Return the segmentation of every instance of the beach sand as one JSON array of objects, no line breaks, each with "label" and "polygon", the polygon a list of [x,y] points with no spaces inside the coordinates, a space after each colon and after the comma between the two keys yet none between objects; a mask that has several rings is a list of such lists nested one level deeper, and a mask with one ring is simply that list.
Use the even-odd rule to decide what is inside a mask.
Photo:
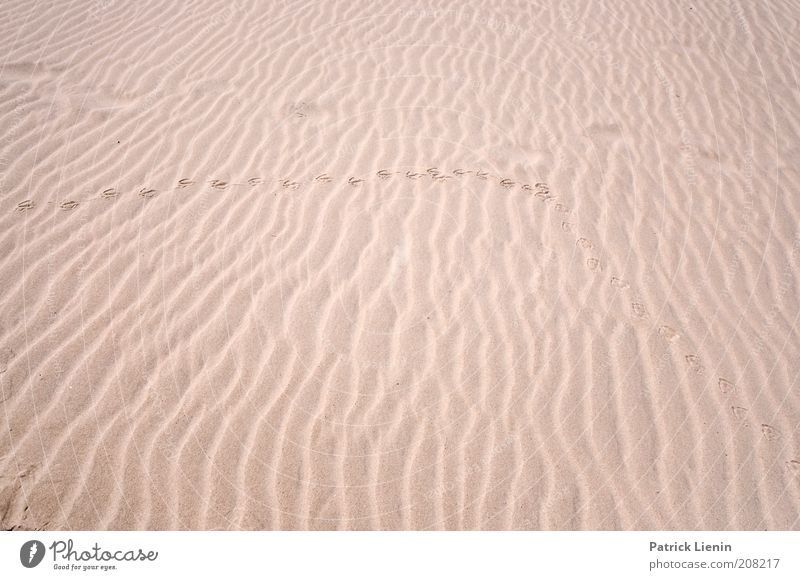
[{"label": "beach sand", "polygon": [[255,2],[26,2],[6,1],[0,27],[0,517],[3,529],[559,529],[800,529],[800,172],[798,7],[786,2],[573,2]]}]

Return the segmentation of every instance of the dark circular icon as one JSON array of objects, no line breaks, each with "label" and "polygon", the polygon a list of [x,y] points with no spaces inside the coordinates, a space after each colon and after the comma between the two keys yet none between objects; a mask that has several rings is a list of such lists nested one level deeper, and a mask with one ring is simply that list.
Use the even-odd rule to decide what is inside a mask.
[{"label": "dark circular icon", "polygon": [[43,543],[37,540],[30,540],[23,544],[20,550],[20,560],[23,566],[27,568],[34,568],[42,561],[45,555],[45,547]]}]

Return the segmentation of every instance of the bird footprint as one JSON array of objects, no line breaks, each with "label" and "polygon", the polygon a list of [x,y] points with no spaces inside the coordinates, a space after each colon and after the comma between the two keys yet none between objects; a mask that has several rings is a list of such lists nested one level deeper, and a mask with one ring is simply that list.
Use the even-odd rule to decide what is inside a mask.
[{"label": "bird footprint", "polygon": [[629,283],[624,280],[620,278],[616,277],[612,277],[610,281],[611,285],[617,288],[624,289],[629,287]]},{"label": "bird footprint", "polygon": [[380,179],[385,180],[390,178],[391,174],[392,173],[387,170],[378,170],[377,175]]},{"label": "bird footprint", "polygon": [[412,171],[407,171],[405,175],[410,179],[417,179],[424,176],[424,174],[420,173],[410,172]]},{"label": "bird footprint", "polygon": [[323,173],[315,177],[315,181],[319,182],[326,183],[330,182],[332,179],[325,173]]},{"label": "bird footprint", "polygon": [[723,378],[719,378],[718,384],[720,391],[724,394],[731,393],[735,391],[735,385],[731,382]]},{"label": "bird footprint", "polygon": [[65,201],[60,204],[60,208],[63,210],[68,211],[72,210],[78,207],[79,203],[80,202],[74,201]]},{"label": "bird footprint", "polygon": [[698,356],[694,355],[685,355],[685,359],[690,369],[696,373],[700,375],[704,374],[705,369],[700,360]]},{"label": "bird footprint", "polygon": [[678,332],[673,329],[673,328],[669,326],[664,325],[658,328],[658,332],[660,336],[666,340],[671,342],[677,339],[679,336]]},{"label": "bird footprint", "polygon": [[769,441],[773,441],[777,440],[781,438],[781,433],[775,428],[767,424],[762,424],[761,429],[763,436]]},{"label": "bird footprint", "polygon": [[139,191],[138,195],[143,198],[148,199],[155,197],[157,194],[156,190],[147,188],[143,188]]},{"label": "bird footprint", "polygon": [[15,211],[21,212],[29,210],[35,208],[35,202],[32,200],[25,200],[17,204]]},{"label": "bird footprint", "polygon": [[488,173],[484,171],[478,170],[475,174],[479,179],[486,180],[488,176]]},{"label": "bird footprint", "polygon": [[471,173],[471,171],[470,170],[456,169],[452,172],[457,176],[462,176]]},{"label": "bird footprint", "polygon": [[101,193],[101,197],[105,199],[111,199],[116,198],[119,194],[119,193],[116,189],[112,188],[108,188]]},{"label": "bird footprint", "polygon": [[509,179],[504,179],[500,181],[500,185],[505,188],[507,189],[511,189],[515,184],[516,183]]},{"label": "bird footprint", "polygon": [[281,185],[285,188],[295,190],[299,188],[300,184],[297,182],[293,181],[289,179],[285,179],[287,180],[283,180]]},{"label": "bird footprint", "polygon": [[183,178],[178,181],[178,184],[179,188],[185,188],[195,184],[196,183],[192,180],[187,178]]},{"label": "bird footprint", "polygon": [[741,421],[745,420],[748,409],[738,406],[731,406],[731,411],[737,420]]},{"label": "bird footprint", "polygon": [[261,184],[264,182],[262,178],[258,177],[252,177],[247,180],[248,184],[253,187]]},{"label": "bird footprint", "polygon": [[354,177],[350,177],[348,180],[348,184],[355,187],[360,185],[365,181],[362,179],[358,179]]},{"label": "bird footprint", "polygon": [[227,188],[228,184],[226,181],[220,180],[215,180],[217,179],[210,181],[210,185],[214,188],[219,190],[223,190]]}]

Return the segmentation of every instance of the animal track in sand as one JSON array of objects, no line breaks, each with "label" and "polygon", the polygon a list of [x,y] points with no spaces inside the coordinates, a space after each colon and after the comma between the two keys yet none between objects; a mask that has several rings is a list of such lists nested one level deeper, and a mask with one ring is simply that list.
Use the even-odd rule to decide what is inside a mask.
[{"label": "animal track in sand", "polygon": [[701,362],[698,356],[692,354],[688,355],[685,355],[685,359],[690,369],[696,373],[702,376],[705,372],[705,368]]},{"label": "animal track in sand", "polygon": [[[429,175],[435,181],[444,181],[452,177],[443,173],[436,167],[430,167],[423,173],[408,170],[404,172],[407,178],[415,180]],[[536,196],[545,201],[553,199],[548,185],[542,181],[532,186],[525,184],[520,186],[520,190],[528,192],[534,191]],[[649,314],[644,302],[631,302],[632,315],[641,320],[649,320]],[[680,335],[671,326],[663,325],[658,328],[660,336],[670,342],[676,341]],[[685,359],[690,368],[697,374],[702,375],[705,369],[696,355],[685,355]],[[586,259],[586,266],[593,271],[603,271],[599,257],[590,257]],[[613,287],[619,289],[626,289],[630,287],[628,282],[617,276],[610,276],[610,282]],[[587,237],[579,236],[575,241],[577,246],[586,250],[594,248],[594,244]],[[723,393],[734,392],[735,388],[729,381],[719,378],[719,388]],[[283,188],[297,190],[302,183],[289,179],[284,179],[280,181]],[[577,226],[573,222],[561,221],[561,229],[566,232],[575,233]],[[509,179],[494,178],[505,189],[512,189],[518,185]],[[393,172],[387,169],[379,169],[375,175],[381,181],[389,179]],[[334,180],[325,172],[314,177],[314,182],[329,183]],[[17,212],[32,208],[35,203],[31,200],[26,200],[17,205]],[[138,194],[147,199],[156,195],[156,189],[143,188]],[[358,186],[364,183],[365,179],[349,177],[346,183],[352,186]],[[213,180],[211,186],[223,190],[229,184],[220,180]],[[465,169],[455,169],[451,173],[456,176],[464,176],[474,171]],[[555,211],[567,214],[571,211],[564,205],[559,203],[554,206]],[[185,178],[178,181],[179,188],[187,187],[194,184],[192,180]],[[248,184],[254,187],[264,182],[260,177],[247,179]],[[62,209],[75,209],[78,205],[77,200],[62,204]],[[747,409],[733,406],[732,410],[735,416],[743,416]],[[483,180],[488,179],[489,173],[477,169],[475,176]],[[103,193],[103,197],[115,197],[116,190],[110,188]]]},{"label": "animal track in sand", "polygon": [[[490,174],[483,170],[454,169],[451,176],[446,174],[435,166],[426,168],[424,173],[411,170],[395,172],[385,168],[377,171],[374,175],[381,181],[386,180],[396,173],[404,173],[407,178],[414,180],[427,176],[431,177],[433,181],[442,182],[455,176],[473,175],[482,180],[489,180]],[[547,201],[554,198],[548,185],[543,182],[538,182],[533,185],[518,183],[510,179],[491,176],[491,180],[496,180],[501,187],[510,190],[517,188],[525,192],[534,192],[538,198]],[[636,318],[645,319],[649,317],[645,305],[640,302],[634,302],[631,307]],[[603,270],[600,257],[591,256],[586,259],[585,264],[591,271],[598,272]],[[594,244],[587,238],[579,235],[575,242],[578,247],[585,249],[594,249]],[[280,183],[283,188],[295,190],[301,187],[301,182],[283,178]],[[677,332],[668,327],[661,327],[659,333],[668,340],[675,340],[678,336]],[[620,289],[629,288],[629,283],[616,276],[611,276],[611,285]],[[578,227],[574,222],[561,221],[561,229],[566,232],[575,233]],[[314,182],[331,183],[334,179],[325,172],[313,178]],[[144,188],[139,191],[139,196],[146,198],[154,197],[157,193],[155,189]],[[345,181],[353,187],[366,183],[366,179],[350,177]],[[228,182],[216,179],[210,182],[211,186],[217,189],[226,189]],[[27,200],[17,205],[19,212],[33,207],[33,200]],[[252,187],[263,184],[264,180],[259,177],[251,177],[246,182]],[[194,185],[194,181],[188,178],[178,180],[178,187],[183,188]],[[562,213],[571,212],[564,204],[558,203],[553,208]],[[75,201],[62,206],[66,209],[74,209],[79,202]],[[113,187],[104,192],[104,197],[112,197]]]},{"label": "animal track in sand", "polygon": [[300,102],[291,103],[289,107],[292,115],[298,118],[303,118],[307,117],[309,104],[303,101],[298,101]]},{"label": "animal track in sand", "polygon": [[[699,356],[687,353],[684,357],[689,368],[699,376],[705,376],[705,368]],[[676,342],[680,337],[679,333],[669,325],[662,325],[658,327],[658,334],[669,343]],[[748,409],[738,405],[731,405],[730,410],[736,420],[744,427],[750,426],[747,420]],[[762,436],[771,443],[783,437],[778,429],[765,423],[761,425]],[[649,319],[649,313],[643,302],[631,302],[631,308],[634,317],[644,320]],[[721,393],[727,395],[734,395],[737,389],[733,382],[718,376],[718,387]],[[624,280],[616,276],[611,276],[610,283],[616,288],[629,288],[629,284]],[[800,476],[800,461],[792,459],[786,462],[787,468]],[[587,238],[579,237],[576,241],[576,245],[585,248],[593,247]],[[562,222],[562,229],[571,233],[574,229],[574,225],[568,222]],[[587,265],[593,260],[597,258],[588,258]]]},{"label": "animal track in sand", "polygon": [[[396,171],[381,169],[364,179],[353,177],[336,179],[339,184],[345,182],[351,186],[359,186],[372,179],[383,181],[389,180],[393,175],[404,175],[409,179],[414,180],[430,176],[434,182],[444,182],[450,178],[474,174],[478,179],[495,181],[502,187],[510,191],[515,189],[528,194],[532,193],[539,199],[546,202],[556,199],[546,183],[521,184],[510,179],[497,177],[482,170],[455,169],[448,174],[435,167],[428,167],[424,173],[405,169]],[[562,231],[574,234],[575,245],[585,250],[592,250],[596,247],[590,239],[580,235],[580,225],[566,219],[574,219],[567,216],[560,224]],[[673,327],[663,324],[657,328],[659,335],[669,343],[677,342],[681,335]],[[683,355],[691,371],[701,376],[705,374],[705,369],[698,355]],[[587,257],[586,264],[591,271],[601,272],[608,267],[603,255]],[[633,317],[647,321],[651,317],[644,302],[630,302]],[[774,427],[765,423],[760,425],[763,437],[770,442],[780,439],[782,434]],[[718,388],[723,395],[735,395],[738,389],[730,380],[718,377]],[[745,426],[749,427],[747,420],[748,409],[733,404],[730,408],[734,417]],[[630,289],[630,284],[621,277],[610,275],[610,284],[616,289]],[[77,209],[83,200],[76,199],[63,202],[58,206],[65,212]],[[36,206],[35,200],[20,201],[13,210],[20,212],[30,210]],[[289,179],[278,179],[283,188],[295,190],[300,188],[302,183]],[[121,194],[114,187],[103,190],[99,197],[105,199],[115,199]],[[792,459],[785,462],[788,469],[800,477],[800,460]],[[138,196],[148,199],[158,195],[157,190],[145,187],[140,190]],[[556,203],[549,207],[560,213],[567,214],[572,212],[564,203]],[[325,172],[313,178],[313,182],[330,183],[335,180]],[[192,179],[184,178],[177,181],[177,189],[186,188],[196,184]],[[221,180],[211,180],[210,185],[216,189],[225,190],[230,184]],[[251,177],[245,181],[251,187],[262,185],[266,181],[260,177]],[[232,183],[235,185],[245,185],[245,183]]]},{"label": "animal track in sand", "polygon": [[25,200],[17,204],[15,211],[19,212],[23,212],[35,208],[35,202],[31,200]]},{"label": "animal track in sand", "polygon": [[544,201],[548,201],[554,198],[550,191],[549,187],[544,183],[540,182],[535,184],[535,191],[534,195],[538,198]]},{"label": "animal track in sand", "polygon": [[[548,193],[538,192],[537,191],[534,195],[539,199],[543,201],[547,202],[553,199],[555,197]],[[557,204],[558,208],[562,208],[565,207],[561,204]],[[561,209],[558,210],[561,211]]]},{"label": "animal track in sand", "polygon": [[767,424],[761,424],[761,430],[763,435],[767,441],[775,441],[781,438],[781,433],[775,428]]},{"label": "animal track in sand", "polygon": [[[537,195],[549,198],[549,187],[544,183],[538,183],[534,186],[526,185],[521,185],[509,179],[502,179],[493,176],[483,170],[470,170],[459,168],[452,171],[452,176],[435,167],[428,167],[424,173],[411,170],[401,171],[392,171],[388,169],[381,169],[376,172],[377,179],[388,180],[392,175],[404,173],[407,178],[415,180],[427,176],[431,177],[433,182],[442,183],[456,176],[473,174],[481,180],[496,179],[501,186],[509,190],[519,186],[526,191],[532,191],[535,186]],[[231,186],[247,185],[255,187],[266,182],[262,177],[252,177],[247,179],[246,183],[230,182],[219,179],[209,180],[210,186],[215,189],[224,190]],[[300,188],[303,183],[290,179],[278,179],[283,188],[296,190]],[[149,199],[159,195],[159,190],[145,187],[141,189],[138,194],[141,198]],[[114,188],[108,188],[101,193],[99,198],[106,199],[113,199],[120,196],[120,192]],[[194,186],[197,182],[190,178],[180,178],[175,189],[182,189]],[[35,200],[24,200],[15,207],[15,211],[25,211],[35,206]],[[313,178],[315,182],[328,183],[334,181],[328,174],[324,173]],[[359,185],[366,182],[366,179],[352,177],[347,180],[348,185]],[[96,198],[88,198],[83,200],[77,199],[73,201],[77,204]],[[572,224],[563,226],[566,231],[571,231]],[[70,209],[77,207],[69,204]],[[564,210],[563,205],[558,208]]]},{"label": "animal track in sand", "polygon": [[731,411],[736,419],[740,421],[745,421],[748,409],[738,406],[731,406]]},{"label": "animal track in sand", "polygon": [[671,327],[666,325],[659,326],[658,332],[661,337],[670,342],[672,342],[678,339],[680,335],[679,336],[678,332]]}]

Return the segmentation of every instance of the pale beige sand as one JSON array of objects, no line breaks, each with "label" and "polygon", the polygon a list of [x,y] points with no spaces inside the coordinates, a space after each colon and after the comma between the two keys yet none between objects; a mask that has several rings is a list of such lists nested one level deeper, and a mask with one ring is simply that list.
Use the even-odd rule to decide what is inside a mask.
[{"label": "pale beige sand", "polygon": [[31,2],[6,1],[0,21],[0,419],[0,518],[3,528],[220,529],[800,529],[800,292],[800,224],[799,8],[791,2],[709,2],[451,3],[283,2]]}]

